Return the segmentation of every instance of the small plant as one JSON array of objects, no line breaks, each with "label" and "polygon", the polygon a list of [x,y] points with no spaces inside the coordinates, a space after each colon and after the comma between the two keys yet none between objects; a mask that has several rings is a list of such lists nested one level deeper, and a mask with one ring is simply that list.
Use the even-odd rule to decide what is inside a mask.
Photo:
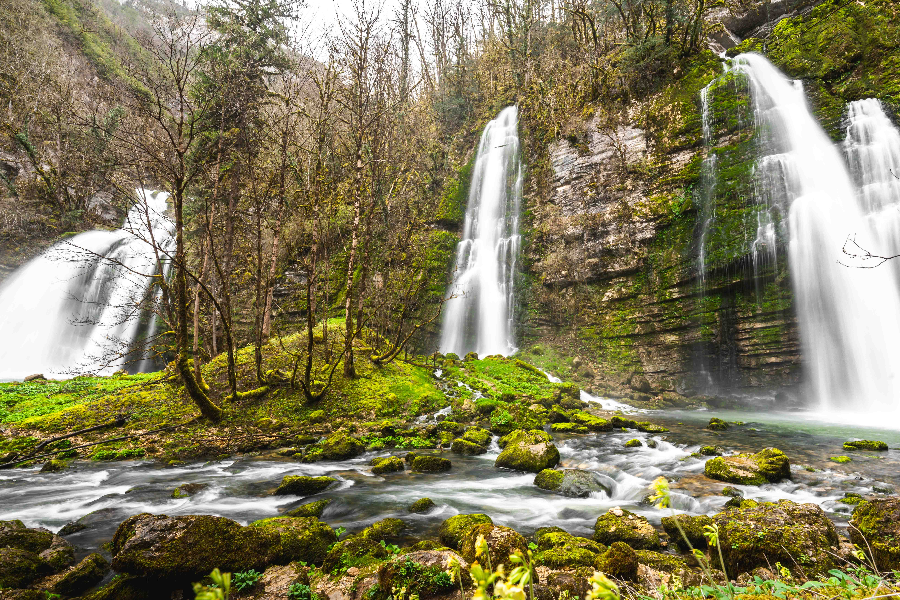
[{"label": "small plant", "polygon": [[290,587],[287,594],[288,600],[318,600],[319,596],[312,591],[309,585],[297,582],[299,583],[293,583]]},{"label": "small plant", "polygon": [[340,526],[335,529],[335,532],[338,539],[347,531],[345,527],[341,526]]},{"label": "small plant", "polygon": [[383,540],[381,540],[380,544],[382,548],[384,548],[387,552],[391,554],[396,555],[401,553],[401,548],[394,544],[388,544]]},{"label": "small plant", "polygon": [[217,567],[211,572],[209,577],[213,581],[212,585],[206,586],[200,583],[195,583],[193,587],[195,594],[195,600],[228,600],[231,589],[231,573],[221,573]]},{"label": "small plant", "polygon": [[233,580],[235,589],[239,592],[252,588],[257,582],[261,578],[262,574],[252,569],[247,571],[239,572],[233,574]]}]

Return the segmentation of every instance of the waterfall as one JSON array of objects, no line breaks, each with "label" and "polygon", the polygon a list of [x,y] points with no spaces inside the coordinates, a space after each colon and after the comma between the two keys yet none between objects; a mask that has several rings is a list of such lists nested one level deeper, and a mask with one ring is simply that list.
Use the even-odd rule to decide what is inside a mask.
[{"label": "waterfall", "polygon": [[170,251],[173,243],[171,222],[165,217],[167,193],[138,191],[138,200],[129,211],[122,228],[114,231],[88,231],[56,244],[39,256],[17,270],[0,287],[0,380],[20,379],[34,373],[62,377],[84,372],[109,374],[140,358],[133,350],[153,331],[154,323],[142,326],[142,313],[150,288],[151,278],[158,273],[157,257],[150,239],[165,253]]},{"label": "waterfall", "polygon": [[512,106],[505,109],[484,128],[476,156],[465,219],[463,239],[457,246],[455,269],[446,304],[440,347],[442,353],[454,353],[460,356],[472,351],[482,356],[494,354],[508,355],[516,351],[514,329],[514,295],[513,282],[519,247],[518,225],[522,190],[522,171],[517,130],[517,108]]},{"label": "waterfall", "polygon": [[900,280],[894,266],[866,269],[842,252],[848,237],[853,235],[862,247],[875,252],[897,252],[899,183],[891,180],[890,165],[896,174],[900,156],[900,138],[875,101],[861,101],[850,106],[845,146],[847,161],[810,112],[801,82],[789,80],[762,56],[744,53],[733,60],[733,67],[743,72],[750,83],[760,143],[756,172],[767,219],[761,217],[754,248],[762,246],[773,249],[775,217],[787,215],[788,259],[794,288],[805,363],[812,396],[819,409],[828,414],[878,419],[881,414],[896,422],[900,397]]}]

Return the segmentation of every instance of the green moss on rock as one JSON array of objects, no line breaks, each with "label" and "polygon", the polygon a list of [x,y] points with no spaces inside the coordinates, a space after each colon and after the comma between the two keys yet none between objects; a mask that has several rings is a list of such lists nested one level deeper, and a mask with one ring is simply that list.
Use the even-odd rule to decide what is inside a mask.
[{"label": "green moss on rock", "polygon": [[429,498],[425,497],[415,501],[408,507],[408,511],[412,513],[426,513],[435,507],[437,505]]},{"label": "green moss on rock", "polygon": [[461,438],[467,441],[481,446],[485,446],[489,445],[492,437],[490,432],[484,428],[476,427],[469,427]]},{"label": "green moss on rock", "polygon": [[612,577],[628,581],[637,581],[638,564],[638,557],[633,548],[629,545],[620,541],[612,542],[612,544],[609,549],[601,555],[597,556],[595,563],[596,569]]},{"label": "green moss on rock", "polygon": [[755,454],[741,454],[733,456],[712,458],[706,462],[704,471],[707,477],[721,481],[743,485],[761,485],[765,483],[774,483],[790,477],[790,463],[788,457],[782,452],[775,448],[767,448]]},{"label": "green moss on rock", "polygon": [[476,513],[477,514],[462,514],[451,517],[444,521],[441,525],[438,533],[441,543],[454,550],[459,550],[465,534],[477,525],[486,524],[493,524],[492,520],[488,515]]},{"label": "green moss on rock", "polygon": [[488,523],[482,523],[472,528],[464,534],[460,547],[460,553],[464,559],[471,563],[476,560],[476,543],[479,536],[484,536],[491,562],[494,568],[500,565],[510,567],[514,564],[510,561],[510,555],[518,551],[524,556],[528,552],[527,543],[524,537],[509,527],[498,526]]},{"label": "green moss on rock", "polygon": [[662,526],[669,538],[673,542],[684,552],[688,552],[690,548],[703,549],[707,548],[707,539],[704,535],[704,527],[713,524],[711,517],[705,515],[695,516],[684,514],[662,517]]},{"label": "green moss on rock", "polygon": [[337,542],[337,536],[333,529],[326,524],[321,522],[315,517],[292,517],[286,516],[266,519],[254,522],[249,526],[280,535],[281,541],[280,548],[274,560],[279,564],[285,564],[295,561],[301,561],[318,565],[322,563],[331,545]]},{"label": "green moss on rock", "polygon": [[641,440],[636,438],[629,440],[624,443],[624,447],[628,448],[639,447],[643,446],[643,444]]},{"label": "green moss on rock", "polygon": [[544,469],[537,474],[533,483],[539,488],[552,491],[558,489],[563,480],[563,472],[551,469]]},{"label": "green moss on rock", "polygon": [[589,429],[585,426],[574,423],[555,423],[551,425],[551,430],[555,433],[562,433],[581,434],[588,433]]},{"label": "green moss on rock", "polygon": [[829,457],[830,461],[841,464],[848,463],[852,461],[851,457],[844,455],[835,456]]},{"label": "green moss on rock", "polygon": [[81,562],[60,574],[54,576],[43,584],[47,591],[64,596],[72,597],[77,596],[101,582],[109,571],[109,562],[99,554],[93,553],[84,558]]},{"label": "green moss on rock", "polygon": [[598,555],[607,549],[588,539],[574,536],[557,528],[548,528],[535,534],[539,551],[535,555],[535,564],[553,569],[588,567],[594,564]]},{"label": "green moss on rock", "polygon": [[419,455],[412,460],[411,467],[412,471],[427,473],[444,472],[451,470],[453,463],[448,459],[432,455]]},{"label": "green moss on rock", "polygon": [[883,441],[865,440],[846,441],[843,445],[844,450],[859,450],[882,451],[886,451],[889,449],[887,444]]},{"label": "green moss on rock", "polygon": [[487,447],[475,443],[461,438],[458,438],[452,441],[451,452],[462,455],[472,456],[487,453]]},{"label": "green moss on rock", "polygon": [[392,456],[388,457],[373,458],[371,462],[373,474],[378,475],[389,473],[402,471],[405,469],[404,462],[402,459],[396,456]]},{"label": "green moss on rock", "polygon": [[719,418],[711,418],[707,426],[708,429],[715,431],[722,431],[726,430],[730,427],[729,423]]},{"label": "green moss on rock", "polygon": [[360,441],[344,433],[335,433],[319,444],[321,451],[318,455],[319,460],[332,460],[337,461],[350,459],[360,455],[365,451],[365,445]]},{"label": "green moss on rock", "polygon": [[324,511],[334,500],[330,498],[303,504],[293,510],[286,512],[284,516],[293,517],[314,517],[321,518]]},{"label": "green moss on rock", "polygon": [[276,495],[291,495],[306,496],[322,492],[334,483],[336,483],[337,479],[325,476],[316,477],[302,476],[284,476],[283,480],[274,493]]},{"label": "green moss on rock", "polygon": [[35,553],[16,548],[0,548],[0,588],[24,588],[42,576],[48,573],[48,569],[46,565]]},{"label": "green moss on rock", "polygon": [[645,518],[626,510],[616,507],[599,517],[595,523],[594,540],[605,545],[610,545],[616,542],[623,542],[635,549],[642,549],[657,550],[662,548],[658,532],[653,527]]},{"label": "green moss on rock", "polygon": [[558,449],[550,440],[550,436],[546,432],[535,430],[516,430],[505,437],[505,446],[495,462],[496,467],[537,473],[545,469],[551,468],[557,465],[560,459]]},{"label": "green moss on rock", "polygon": [[900,569],[900,498],[892,497],[880,499],[863,500],[855,507],[850,523],[850,537],[851,541],[866,552],[872,558],[879,569],[886,571]]}]

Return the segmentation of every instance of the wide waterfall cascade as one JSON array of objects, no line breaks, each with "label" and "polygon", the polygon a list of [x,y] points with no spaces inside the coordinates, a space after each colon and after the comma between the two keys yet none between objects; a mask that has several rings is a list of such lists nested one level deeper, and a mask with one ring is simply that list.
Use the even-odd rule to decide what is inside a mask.
[{"label": "wide waterfall cascade", "polygon": [[[812,396],[821,410],[832,415],[855,415],[868,419],[883,417],[900,423],[900,288],[896,271],[888,266],[877,269],[861,269],[842,251],[850,235],[863,247],[876,252],[884,249],[884,239],[898,236],[896,215],[885,221],[878,213],[900,201],[886,166],[898,163],[895,130],[871,100],[850,107],[847,148],[853,175],[839,149],[812,116],[801,83],[789,80],[761,55],[743,54],[733,59],[733,68],[744,72],[750,84],[759,139],[760,156],[755,167],[768,215],[787,215],[788,255],[803,346],[804,362],[810,379]],[[759,225],[756,243],[775,250],[773,220]]]},{"label": "wide waterfall cascade", "polygon": [[465,219],[463,239],[457,246],[455,270],[446,305],[440,347],[442,353],[455,353],[461,356],[473,351],[482,356],[496,354],[509,355],[516,350],[514,328],[514,277],[520,242],[518,230],[523,177],[517,128],[518,116],[517,107],[512,106],[505,109],[484,128],[476,156]]},{"label": "wide waterfall cascade", "polygon": [[[20,379],[34,373],[62,377],[82,372],[109,374],[123,367],[139,338],[153,330],[141,324],[142,305],[149,292],[152,277],[159,272],[159,262],[172,247],[172,224],[165,216],[167,193],[138,190],[138,201],[129,211],[122,228],[114,231],[88,231],[56,244],[16,271],[0,287],[0,380]],[[159,256],[153,246],[161,250]]]}]

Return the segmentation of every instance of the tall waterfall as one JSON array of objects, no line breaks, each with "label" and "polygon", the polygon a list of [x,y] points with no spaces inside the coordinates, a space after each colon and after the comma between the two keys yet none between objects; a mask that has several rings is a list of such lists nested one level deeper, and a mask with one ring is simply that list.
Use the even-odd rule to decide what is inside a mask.
[{"label": "tall waterfall", "polygon": [[156,252],[150,240],[165,253],[173,244],[171,222],[165,217],[167,193],[138,191],[138,201],[130,210],[121,229],[113,231],[89,231],[56,244],[12,274],[0,287],[0,380],[20,379],[36,372],[49,376],[68,376],[81,372],[108,374],[123,367],[128,359],[141,357],[127,356],[142,337],[152,334],[152,326],[142,325],[142,307],[150,289],[151,277],[159,272]]},{"label": "tall waterfall", "polygon": [[463,239],[457,246],[455,269],[446,307],[440,346],[441,352],[462,355],[472,351],[482,356],[494,354],[508,355],[516,351],[514,329],[514,272],[519,249],[518,227],[522,189],[522,171],[517,130],[517,108],[512,106],[505,109],[485,127],[477,152],[466,213]]},{"label": "tall waterfall", "polygon": [[761,55],[745,54],[734,58],[733,67],[743,72],[750,83],[759,137],[760,156],[755,167],[769,220],[761,219],[757,243],[774,251],[772,240],[777,213],[787,216],[788,251],[805,360],[814,398],[823,412],[855,414],[877,422],[880,414],[895,422],[900,411],[900,269],[890,264],[870,270],[842,252],[849,235],[854,236],[861,247],[874,253],[896,254],[900,244],[900,182],[892,180],[892,172],[900,175],[900,136],[873,99],[850,105],[845,146],[847,160],[810,113],[801,83],[789,80]]}]

